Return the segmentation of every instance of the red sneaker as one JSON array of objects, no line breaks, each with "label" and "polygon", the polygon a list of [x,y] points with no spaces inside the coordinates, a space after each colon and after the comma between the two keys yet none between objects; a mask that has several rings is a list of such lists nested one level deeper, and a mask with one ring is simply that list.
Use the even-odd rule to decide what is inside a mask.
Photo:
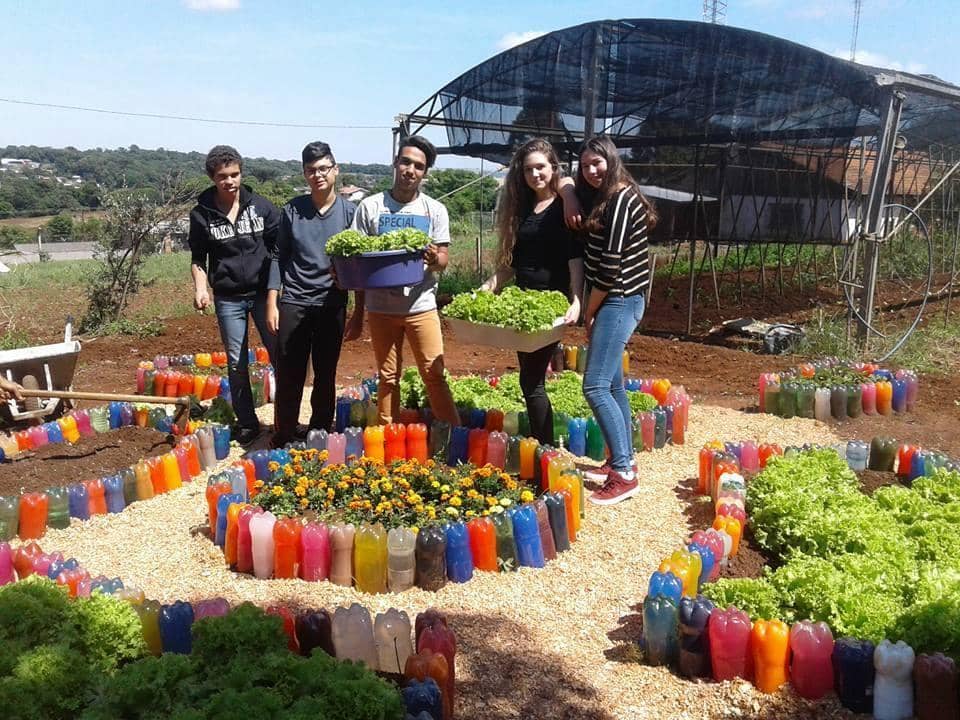
[{"label": "red sneaker", "polygon": [[634,480],[627,480],[618,472],[611,469],[603,486],[588,498],[592,503],[600,505],[613,505],[623,501],[637,494],[639,490],[639,485],[635,475]]},{"label": "red sneaker", "polygon": [[[605,482],[612,470],[609,460],[606,460],[601,466],[593,468],[588,468],[582,472],[584,479],[594,482]],[[634,463],[631,468],[636,476],[637,471],[637,465]]]}]

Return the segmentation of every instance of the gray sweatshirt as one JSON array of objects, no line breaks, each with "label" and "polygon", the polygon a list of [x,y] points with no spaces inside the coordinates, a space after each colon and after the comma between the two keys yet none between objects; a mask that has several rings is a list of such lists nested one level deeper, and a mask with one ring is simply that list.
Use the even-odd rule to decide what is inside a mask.
[{"label": "gray sweatshirt", "polygon": [[356,208],[353,204],[338,196],[332,206],[322,215],[316,210],[311,194],[295,197],[282,208],[279,231],[270,269],[268,289],[283,290],[280,302],[298,305],[319,305],[340,306],[346,304],[346,292],[336,287],[330,274],[331,262],[325,251],[326,241],[333,235],[350,227]]}]

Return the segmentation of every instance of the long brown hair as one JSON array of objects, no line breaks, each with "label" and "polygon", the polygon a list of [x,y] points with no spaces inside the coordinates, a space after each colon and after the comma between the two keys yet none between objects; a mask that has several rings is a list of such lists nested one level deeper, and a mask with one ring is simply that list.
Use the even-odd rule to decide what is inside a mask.
[{"label": "long brown hair", "polygon": [[555,150],[549,142],[541,138],[536,138],[527,142],[516,151],[511,160],[505,181],[501,190],[496,212],[496,225],[499,238],[499,246],[497,260],[497,267],[509,267],[512,262],[512,255],[520,222],[531,212],[535,204],[535,192],[527,185],[524,175],[524,164],[527,156],[535,152],[543,153],[554,171],[548,187],[557,195],[561,173],[559,159]]},{"label": "long brown hair", "polygon": [[659,218],[652,203],[640,190],[636,181],[625,166],[615,145],[609,137],[601,135],[590,138],[583,142],[578,151],[578,159],[586,152],[590,152],[606,159],[607,169],[599,188],[593,188],[584,178],[582,169],[578,170],[575,181],[575,186],[579,197],[586,207],[590,208],[589,214],[584,223],[584,229],[590,232],[598,233],[604,230],[604,219],[608,204],[617,191],[625,185],[631,187],[641,199],[646,208],[646,226],[651,230]]}]

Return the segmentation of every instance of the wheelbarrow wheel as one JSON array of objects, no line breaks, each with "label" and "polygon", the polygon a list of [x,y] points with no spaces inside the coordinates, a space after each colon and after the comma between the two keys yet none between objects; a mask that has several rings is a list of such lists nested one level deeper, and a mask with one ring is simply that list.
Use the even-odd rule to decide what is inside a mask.
[{"label": "wheelbarrow wheel", "polygon": [[[25,389],[32,390],[39,390],[40,386],[36,377],[32,375],[24,375],[20,383]],[[34,411],[41,408],[40,398],[32,397],[27,397],[23,400],[26,411]]]}]

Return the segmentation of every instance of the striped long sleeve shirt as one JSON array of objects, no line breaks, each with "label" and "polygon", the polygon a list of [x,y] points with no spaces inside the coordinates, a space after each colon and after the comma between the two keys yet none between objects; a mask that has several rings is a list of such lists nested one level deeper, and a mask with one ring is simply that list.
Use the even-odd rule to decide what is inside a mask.
[{"label": "striped long sleeve shirt", "polygon": [[633,296],[644,292],[649,282],[648,238],[646,219],[646,206],[635,190],[629,186],[617,192],[608,203],[603,231],[599,233],[590,232],[585,245],[584,267],[586,280],[590,286],[617,296]]}]

